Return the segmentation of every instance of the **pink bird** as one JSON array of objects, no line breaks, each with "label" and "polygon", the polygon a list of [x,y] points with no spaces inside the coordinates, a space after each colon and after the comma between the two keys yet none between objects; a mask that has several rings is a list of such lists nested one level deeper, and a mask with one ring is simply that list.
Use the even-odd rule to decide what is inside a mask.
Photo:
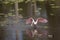
[{"label": "pink bird", "polygon": [[32,17],[26,20],[26,24],[35,24],[35,26],[38,22],[41,23],[47,23],[49,21],[47,19],[43,18],[37,18],[36,22]]}]

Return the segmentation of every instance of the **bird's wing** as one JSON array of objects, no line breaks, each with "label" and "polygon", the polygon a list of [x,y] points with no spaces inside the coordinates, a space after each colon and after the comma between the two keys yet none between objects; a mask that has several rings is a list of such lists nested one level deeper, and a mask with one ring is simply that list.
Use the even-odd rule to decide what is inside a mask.
[{"label": "bird's wing", "polygon": [[26,18],[26,24],[31,24],[32,22],[32,18],[28,18],[27,20]]},{"label": "bird's wing", "polygon": [[38,22],[43,23],[47,23],[49,21],[47,19],[43,18],[38,18]]}]

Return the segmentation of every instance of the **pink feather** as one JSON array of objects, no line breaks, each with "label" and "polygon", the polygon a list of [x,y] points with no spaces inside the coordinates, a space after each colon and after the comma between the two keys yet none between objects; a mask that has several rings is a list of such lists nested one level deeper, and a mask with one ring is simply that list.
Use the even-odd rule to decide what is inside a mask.
[{"label": "pink feather", "polygon": [[37,22],[43,23],[47,23],[49,21],[47,19],[41,18],[36,19],[39,21]]},{"label": "pink feather", "polygon": [[26,20],[26,24],[31,24],[32,22],[32,18],[30,18]]}]

